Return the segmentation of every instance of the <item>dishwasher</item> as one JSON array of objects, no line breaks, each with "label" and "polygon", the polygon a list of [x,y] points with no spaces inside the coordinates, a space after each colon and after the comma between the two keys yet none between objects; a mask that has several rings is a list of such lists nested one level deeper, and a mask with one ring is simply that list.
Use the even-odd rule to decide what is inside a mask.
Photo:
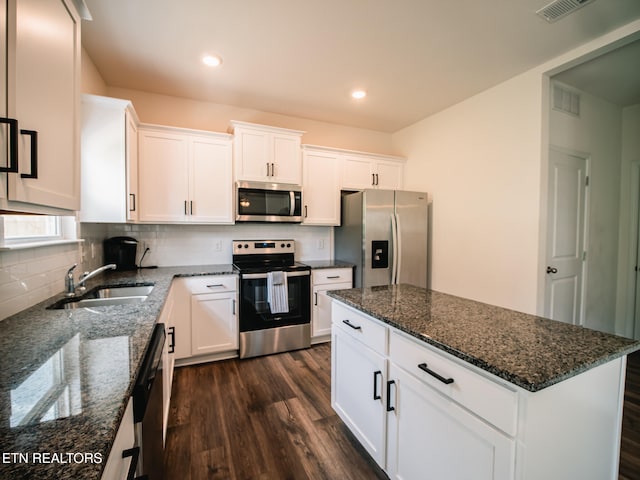
[{"label": "dishwasher", "polygon": [[136,472],[136,478],[144,478],[148,480],[162,480],[164,476],[163,417],[163,390],[162,357],[165,341],[165,331],[164,324],[160,323],[155,325],[149,345],[133,390],[133,409],[136,445],[139,449],[139,454]]}]

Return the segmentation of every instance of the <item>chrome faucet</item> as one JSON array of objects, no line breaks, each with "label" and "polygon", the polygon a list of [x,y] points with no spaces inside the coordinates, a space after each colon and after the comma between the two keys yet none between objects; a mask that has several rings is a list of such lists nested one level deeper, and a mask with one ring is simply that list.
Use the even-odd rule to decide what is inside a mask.
[{"label": "chrome faucet", "polygon": [[77,294],[76,290],[85,290],[85,282],[102,272],[111,269],[116,269],[116,264],[109,264],[98,268],[90,272],[85,272],[81,274],[77,283],[75,283],[73,273],[74,269],[78,266],[75,264],[66,272],[65,283],[66,296],[72,297]]}]

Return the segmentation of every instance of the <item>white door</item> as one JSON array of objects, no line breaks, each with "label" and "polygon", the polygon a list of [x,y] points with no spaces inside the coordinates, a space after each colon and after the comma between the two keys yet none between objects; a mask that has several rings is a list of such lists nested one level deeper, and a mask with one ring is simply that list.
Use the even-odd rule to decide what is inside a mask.
[{"label": "white door", "polygon": [[545,316],[572,324],[582,324],[583,287],[585,242],[587,167],[587,159],[552,148],[549,153],[547,251],[545,294]]},{"label": "white door", "polygon": [[233,191],[232,168],[232,146],[230,141],[197,137],[193,137],[191,145],[190,204],[190,214],[189,221],[208,223],[233,223]]},{"label": "white door", "polygon": [[305,151],[303,163],[303,200],[304,204],[303,215],[303,224],[310,225],[340,225],[340,162],[338,156],[329,153]]},{"label": "white door", "polygon": [[9,175],[9,196],[11,200],[72,210],[80,210],[79,139],[78,129],[80,112],[79,79],[80,23],[72,8],[68,8],[65,0],[43,2],[36,0],[18,0],[16,4],[17,25],[16,32],[15,77],[9,77],[15,79],[15,105],[9,105],[10,115],[18,120],[21,132],[19,143],[20,175]]},{"label": "white door", "polygon": [[186,136],[144,129],[140,127],[139,132],[139,220],[163,222],[176,221],[186,221],[188,213],[189,188],[188,156],[188,140]]},{"label": "white door", "polygon": [[383,469],[385,465],[385,452],[386,426],[384,396],[384,382],[386,371],[386,361],[383,356],[334,327],[332,339],[332,407],[371,456]]},{"label": "white door", "polygon": [[203,295],[192,295],[191,312],[192,355],[230,351],[238,348],[238,331],[236,313],[236,305],[235,294],[201,294]]},{"label": "white door", "polygon": [[387,472],[392,480],[509,480],[514,478],[515,442],[455,403],[391,363],[388,377],[395,382],[390,391],[389,407],[394,409],[388,413],[388,457]]}]

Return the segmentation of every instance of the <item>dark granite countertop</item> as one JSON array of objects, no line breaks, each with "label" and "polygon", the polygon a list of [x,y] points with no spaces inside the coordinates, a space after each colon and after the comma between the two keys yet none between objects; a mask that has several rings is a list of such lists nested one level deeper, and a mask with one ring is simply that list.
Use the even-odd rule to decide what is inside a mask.
[{"label": "dark granite countertop", "polygon": [[343,268],[352,268],[355,266],[352,264],[347,262],[336,260],[320,260],[316,261],[302,261],[301,263],[309,266],[313,269],[320,269]]},{"label": "dark granite countertop", "polygon": [[544,318],[408,285],[399,285],[356,289],[329,291],[328,295],[417,338],[531,392],[535,392],[614,359],[640,349],[640,342]]},{"label": "dark granite countertop", "polygon": [[[0,368],[0,445],[3,457],[0,461],[0,478],[57,479],[99,479],[136,378],[154,326],[162,309],[172,280],[177,276],[219,275],[236,273],[231,265],[214,265],[147,269],[130,272],[104,272],[87,285],[151,282],[156,286],[143,303],[67,310],[46,310],[47,306],[61,298],[62,293],[0,322],[0,350],[2,354]],[[34,411],[47,412],[37,418],[29,418]]]}]

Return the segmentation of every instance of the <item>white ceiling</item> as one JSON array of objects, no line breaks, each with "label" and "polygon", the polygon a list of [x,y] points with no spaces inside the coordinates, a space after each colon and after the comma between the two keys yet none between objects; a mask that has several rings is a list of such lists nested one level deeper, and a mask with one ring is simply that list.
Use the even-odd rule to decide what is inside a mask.
[{"label": "white ceiling", "polygon": [[[108,86],[141,90],[389,132],[393,132],[544,62],[587,41],[640,17],[640,0],[599,0],[550,25],[534,13],[550,0],[115,0],[85,0],[94,19],[83,23],[83,44]],[[214,71],[201,65],[200,58],[205,53],[219,54],[224,62]],[[368,98],[357,102],[348,95],[354,87],[367,90]]]}]

